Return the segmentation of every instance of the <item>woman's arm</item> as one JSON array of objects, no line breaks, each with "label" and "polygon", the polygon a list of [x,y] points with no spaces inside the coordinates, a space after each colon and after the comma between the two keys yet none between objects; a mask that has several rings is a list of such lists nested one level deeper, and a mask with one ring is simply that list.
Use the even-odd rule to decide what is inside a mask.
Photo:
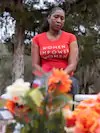
[{"label": "woman's arm", "polygon": [[78,56],[79,54],[77,41],[72,42],[69,46],[70,46],[70,51],[68,59],[68,65],[66,69],[65,68],[65,72],[69,74],[75,71],[77,66],[78,60]]},{"label": "woman's arm", "polygon": [[46,74],[46,72],[41,68],[40,63],[40,57],[39,52],[40,54],[39,49],[38,45],[37,45],[33,43],[32,44],[31,50],[32,58],[32,63],[33,73],[35,74],[36,71],[38,71],[42,73],[42,74]]}]

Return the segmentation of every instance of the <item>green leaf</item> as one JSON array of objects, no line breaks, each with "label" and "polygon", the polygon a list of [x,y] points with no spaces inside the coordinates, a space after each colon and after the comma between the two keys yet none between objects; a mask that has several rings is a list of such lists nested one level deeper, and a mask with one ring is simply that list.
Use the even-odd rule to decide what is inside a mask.
[{"label": "green leaf", "polygon": [[44,99],[44,98],[40,90],[37,88],[38,89],[33,89],[33,90],[29,92],[28,96],[30,96],[30,97],[38,107],[39,105],[40,107],[42,99]]},{"label": "green leaf", "polygon": [[11,129],[7,127],[6,129],[6,133],[12,133],[12,129]]},{"label": "green leaf", "polygon": [[8,124],[6,127],[6,133],[12,133],[15,127],[16,123],[15,124],[11,123],[12,124]]},{"label": "green leaf", "polygon": [[60,96],[53,97],[52,102],[53,105],[57,105],[60,104],[61,106],[61,102],[63,104],[68,104],[69,100],[70,99],[66,96],[68,95],[58,95]]},{"label": "green leaf", "polygon": [[21,133],[26,133],[25,128],[22,128],[21,131]]},{"label": "green leaf", "polygon": [[24,97],[23,100],[25,101],[25,105],[32,109],[33,109],[34,105],[34,102],[28,95]]},{"label": "green leaf", "polygon": [[0,98],[0,108],[4,107],[7,101],[8,100]]}]

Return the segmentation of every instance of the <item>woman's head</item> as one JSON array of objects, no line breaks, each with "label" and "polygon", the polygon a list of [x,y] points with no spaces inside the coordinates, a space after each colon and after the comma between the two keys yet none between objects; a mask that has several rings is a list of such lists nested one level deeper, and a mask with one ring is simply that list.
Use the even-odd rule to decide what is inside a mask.
[{"label": "woman's head", "polygon": [[51,29],[55,31],[58,31],[62,29],[64,25],[65,17],[65,13],[63,9],[59,7],[56,7],[52,9],[50,13],[49,13],[47,18],[43,25],[42,30],[44,32],[49,31]]}]

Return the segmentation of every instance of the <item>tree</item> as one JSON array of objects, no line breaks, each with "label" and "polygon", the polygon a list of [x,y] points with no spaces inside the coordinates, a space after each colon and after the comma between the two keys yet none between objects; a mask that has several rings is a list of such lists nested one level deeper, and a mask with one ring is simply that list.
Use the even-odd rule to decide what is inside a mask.
[{"label": "tree", "polygon": [[[100,45],[99,47],[100,42],[98,42],[99,38],[99,34],[100,18],[99,12],[100,4],[99,0],[72,0],[56,0],[60,5],[66,12],[66,18],[64,30],[74,33],[77,37],[80,51],[80,57],[77,74],[79,78],[81,85],[82,88],[86,88],[84,90],[88,92],[87,88],[92,84],[94,84],[94,78],[97,73],[99,73],[99,69],[95,73],[95,69],[97,66],[97,58],[99,59],[100,54],[99,51]],[[30,2],[31,1],[26,2],[26,0],[9,0],[9,4],[7,0],[1,0],[0,3],[1,7],[0,8],[2,12],[5,8],[5,10],[9,11],[16,21],[16,30],[13,40],[13,52],[14,56],[13,65],[14,65],[13,70],[13,79],[15,80],[16,78],[23,77],[24,71],[24,57],[23,55],[24,51],[24,47],[25,31],[27,30],[28,32],[35,31],[39,32],[39,28],[44,17],[44,14],[41,13],[44,9],[39,10],[35,10],[33,6],[36,1],[35,0]],[[79,28],[83,26],[85,30],[85,32],[84,32]],[[95,26],[97,29],[96,31],[94,28]],[[48,9],[50,8],[46,9],[45,10],[45,13]],[[16,64],[20,64],[20,66],[18,65]]]},{"label": "tree", "polygon": [[[62,0],[62,2],[60,6],[66,11],[66,18],[64,30],[74,33],[77,36],[79,47],[80,56],[79,63],[77,71],[77,75],[79,79],[81,88],[82,89],[84,88],[85,93],[87,93],[89,92],[89,88],[90,86],[95,84],[96,78],[100,77],[100,70],[96,67],[98,66],[97,63],[98,59],[100,59],[100,54],[99,50],[100,48],[99,43],[100,45],[99,36],[100,18],[99,10],[100,8],[100,1],[98,0],[77,0],[72,1],[66,0],[64,1]],[[81,32],[83,31],[80,29],[80,26],[83,26],[85,30],[85,32]],[[96,31],[95,29],[96,27]]]},{"label": "tree", "polygon": [[25,34],[25,30],[32,30],[37,27],[37,22],[41,16],[41,11],[39,10],[34,9],[33,6],[36,2],[36,1],[29,2],[29,0],[27,3],[27,0],[9,0],[9,3],[8,0],[1,0],[0,3],[0,9],[2,13],[5,10],[9,12],[16,21],[15,32],[15,34],[12,41],[13,45],[13,59],[12,76],[12,81],[13,81],[19,78],[24,78],[24,42]]}]

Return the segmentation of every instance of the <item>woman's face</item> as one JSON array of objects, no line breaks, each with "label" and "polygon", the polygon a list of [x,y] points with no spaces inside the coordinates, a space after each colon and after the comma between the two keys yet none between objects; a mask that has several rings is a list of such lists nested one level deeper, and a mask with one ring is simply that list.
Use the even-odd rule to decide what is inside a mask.
[{"label": "woman's face", "polygon": [[64,25],[65,19],[65,14],[63,10],[56,10],[53,14],[52,13],[50,17],[48,17],[48,21],[50,26],[49,28],[53,30],[57,31],[61,30]]}]

